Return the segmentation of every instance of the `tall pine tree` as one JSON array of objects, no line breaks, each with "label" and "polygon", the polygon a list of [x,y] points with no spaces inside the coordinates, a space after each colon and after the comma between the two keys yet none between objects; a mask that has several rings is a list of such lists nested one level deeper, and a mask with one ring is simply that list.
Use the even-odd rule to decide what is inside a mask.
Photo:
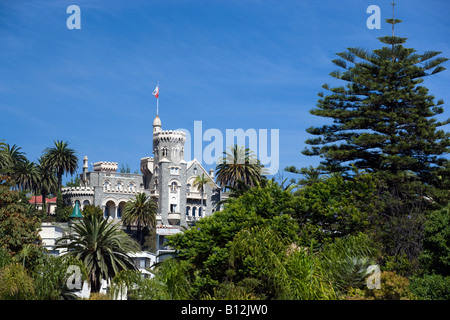
[{"label": "tall pine tree", "polygon": [[306,149],[301,153],[311,156],[322,156],[321,166],[329,172],[348,171],[353,165],[360,169],[376,172],[398,173],[407,170],[414,172],[423,182],[432,181],[431,172],[444,164],[446,160],[442,156],[449,152],[450,134],[437,128],[449,123],[450,119],[440,122],[433,118],[443,112],[443,100],[434,102],[435,99],[422,84],[424,77],[438,73],[446,69],[441,64],[449,59],[437,56],[442,52],[432,51],[417,55],[416,50],[402,46],[408,38],[394,36],[394,25],[402,21],[394,18],[385,21],[392,25],[392,36],[377,38],[387,46],[371,51],[359,48],[348,48],[346,52],[337,53],[338,58],[331,62],[342,68],[329,74],[333,77],[348,83],[344,86],[332,87],[326,84],[322,87],[330,92],[327,96],[320,92],[316,108],[311,110],[311,114],[332,119],[334,123],[306,129],[308,133],[317,136],[306,141],[311,147]]}]

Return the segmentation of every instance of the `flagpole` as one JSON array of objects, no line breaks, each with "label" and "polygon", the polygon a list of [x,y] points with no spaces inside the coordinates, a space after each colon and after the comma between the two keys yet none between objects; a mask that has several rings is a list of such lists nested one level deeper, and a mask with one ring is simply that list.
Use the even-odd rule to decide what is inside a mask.
[{"label": "flagpole", "polygon": [[159,106],[159,80],[157,83],[158,92],[157,101],[157,114],[158,116]]},{"label": "flagpole", "polygon": [[158,83],[155,89],[152,94],[156,97],[157,101],[157,115],[158,117],[159,109],[159,80]]}]

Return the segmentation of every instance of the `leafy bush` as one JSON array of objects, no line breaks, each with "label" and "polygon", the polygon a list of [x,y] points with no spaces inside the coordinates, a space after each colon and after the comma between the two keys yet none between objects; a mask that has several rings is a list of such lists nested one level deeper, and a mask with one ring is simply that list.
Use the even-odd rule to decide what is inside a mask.
[{"label": "leafy bush", "polygon": [[[230,248],[235,238],[242,231],[258,227],[276,234],[278,239],[283,239],[284,246],[298,241],[298,227],[292,216],[296,214],[300,204],[299,199],[272,181],[268,181],[264,186],[254,187],[237,198],[228,200],[224,210],[215,212],[213,216],[201,219],[195,227],[169,237],[168,245],[177,251],[179,259],[189,262],[195,272],[192,280],[193,298],[199,298],[208,293],[212,295],[215,287],[228,278],[227,272],[230,268],[230,259],[233,259]],[[240,265],[234,269],[238,277],[232,280],[235,284],[258,273],[260,255],[259,251],[246,258],[234,261]],[[246,238],[249,245],[258,245],[250,238]],[[269,283],[265,282],[266,289]],[[240,236],[245,237],[244,232]]]},{"label": "leafy bush", "polygon": [[440,274],[446,276],[450,276],[450,204],[440,210],[434,211],[429,215],[425,224],[425,235],[423,243],[424,251],[420,258],[421,263],[426,272]]},{"label": "leafy bush", "polygon": [[418,299],[431,300],[450,300],[450,276],[444,276],[436,274],[426,275],[420,278],[416,277],[412,278],[410,286],[410,289]]},{"label": "leafy bush", "polygon": [[5,249],[1,247],[0,248],[0,269],[1,269],[12,262],[13,260],[13,259],[9,252]]},{"label": "leafy bush", "polygon": [[99,218],[103,217],[103,213],[102,209],[98,206],[92,205],[85,205],[82,211],[82,215],[85,217],[90,217],[92,216],[98,219]]},{"label": "leafy bush", "polygon": [[381,274],[381,289],[371,289],[365,288],[364,290],[366,298],[370,300],[409,300],[413,298],[412,294],[409,291],[409,280],[406,278],[396,274],[395,272],[387,271],[383,271]]},{"label": "leafy bush", "polygon": [[331,241],[335,238],[370,230],[373,226],[371,222],[377,210],[372,200],[375,190],[375,183],[373,177],[367,173],[356,177],[350,180],[345,180],[342,176],[336,175],[324,180],[303,188],[296,192],[300,201],[298,213],[295,217],[298,223],[301,227],[301,236],[308,243],[313,239],[321,243],[326,243]]},{"label": "leafy bush", "polygon": [[67,255],[65,256],[59,256],[46,255],[39,265],[36,266],[32,275],[35,285],[35,290],[37,299],[44,300],[71,300],[78,299],[74,292],[80,289],[69,289],[67,286],[67,280],[70,275],[67,271],[69,266],[79,266],[81,273],[81,283],[88,279],[87,271],[82,261],[73,257]]},{"label": "leafy bush", "polygon": [[89,300],[111,300],[111,299],[108,294],[98,293],[91,293],[89,297]]},{"label": "leafy bush", "polygon": [[33,300],[35,297],[35,291],[34,284],[32,278],[28,275],[26,270],[21,264],[17,263],[11,263],[0,270],[0,300]]},{"label": "leafy bush", "polygon": [[254,228],[241,230],[230,244],[230,268],[235,271],[232,279],[241,285],[252,280],[253,288],[245,293],[250,293],[261,299],[327,299],[334,298],[334,292],[327,281],[319,263],[305,248],[291,245],[288,239],[280,237],[276,232],[266,227],[252,227]]}]

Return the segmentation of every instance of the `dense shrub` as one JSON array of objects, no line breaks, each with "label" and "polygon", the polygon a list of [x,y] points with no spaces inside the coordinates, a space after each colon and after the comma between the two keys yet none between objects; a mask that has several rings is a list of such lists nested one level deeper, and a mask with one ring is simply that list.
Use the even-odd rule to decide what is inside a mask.
[{"label": "dense shrub", "polygon": [[419,299],[430,300],[450,300],[450,276],[444,276],[436,274],[426,275],[420,278],[416,277],[412,278],[411,282],[410,287],[411,292]]}]

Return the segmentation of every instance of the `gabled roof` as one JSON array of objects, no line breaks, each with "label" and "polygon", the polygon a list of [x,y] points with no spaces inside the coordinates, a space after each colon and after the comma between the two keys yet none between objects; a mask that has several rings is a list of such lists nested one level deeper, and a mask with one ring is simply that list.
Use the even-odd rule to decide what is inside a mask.
[{"label": "gabled roof", "polygon": [[194,159],[189,162],[188,162],[186,171],[187,170],[194,164],[195,164],[200,167],[207,177],[209,177],[210,180],[213,184],[215,188],[220,188],[220,187],[209,174],[206,170],[200,163],[197,159],[194,158]]},{"label": "gabled roof", "polygon": [[[28,203],[30,203],[34,204],[36,201],[36,204],[41,204],[43,203],[42,198],[42,196],[32,196]],[[46,204],[51,203],[56,203],[56,201],[57,197],[56,197],[49,199],[50,198],[46,198]]]}]

